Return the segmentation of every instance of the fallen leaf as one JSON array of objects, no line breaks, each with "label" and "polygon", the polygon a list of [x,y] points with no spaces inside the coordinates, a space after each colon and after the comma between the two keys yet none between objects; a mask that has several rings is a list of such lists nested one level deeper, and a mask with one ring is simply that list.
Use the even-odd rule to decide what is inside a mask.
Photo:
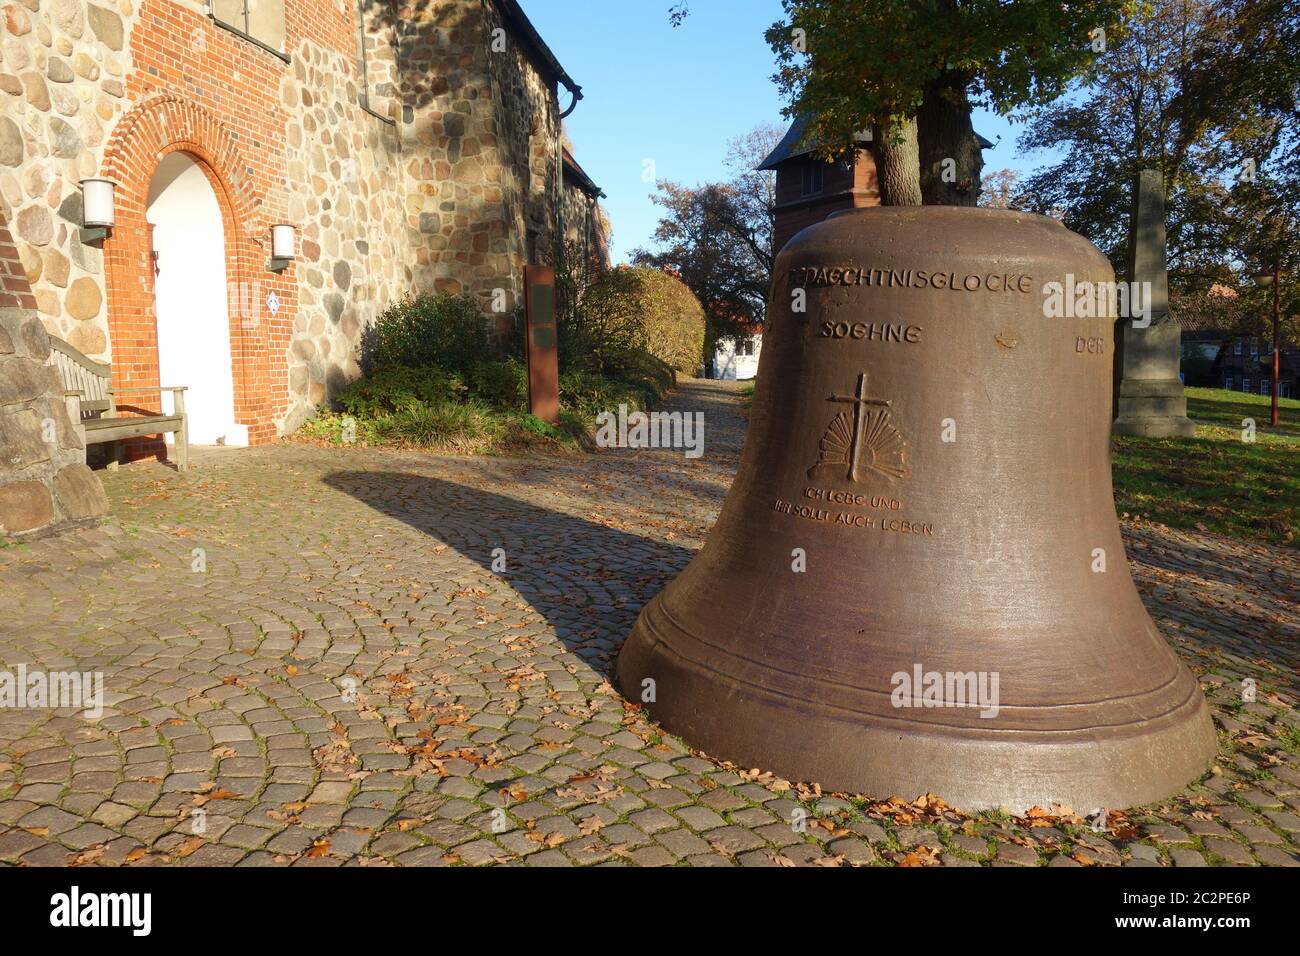
[{"label": "fallen leaf", "polygon": [[191,799],[195,806],[203,806],[208,802],[215,800],[224,800],[239,799],[239,795],[224,788],[217,788],[205,794],[196,795]]},{"label": "fallen leaf", "polygon": [[88,865],[97,861],[105,854],[107,847],[103,844],[99,844],[87,848],[76,856],[76,858],[71,862],[70,866],[79,866]]}]

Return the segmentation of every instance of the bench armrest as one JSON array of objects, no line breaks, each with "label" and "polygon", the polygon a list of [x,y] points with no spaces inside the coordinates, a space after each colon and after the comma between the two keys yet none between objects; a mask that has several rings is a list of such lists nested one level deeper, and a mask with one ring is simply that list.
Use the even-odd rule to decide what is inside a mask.
[{"label": "bench armrest", "polygon": [[[174,413],[183,417],[185,413],[185,393],[188,389],[187,387],[173,386],[131,386],[117,391],[128,394],[135,392],[159,393],[166,392],[172,392]],[[116,391],[114,402],[116,406]]]}]

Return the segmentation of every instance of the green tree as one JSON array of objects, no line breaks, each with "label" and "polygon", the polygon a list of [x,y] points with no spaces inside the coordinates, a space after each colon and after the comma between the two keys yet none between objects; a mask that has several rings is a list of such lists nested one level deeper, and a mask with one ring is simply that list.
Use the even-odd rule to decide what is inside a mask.
[{"label": "green tree", "polygon": [[[1183,135],[1216,140],[1231,174],[1228,240],[1245,276],[1276,270],[1281,272],[1278,294],[1282,315],[1280,334],[1284,343],[1300,341],[1300,283],[1296,272],[1300,271],[1300,5],[1293,0],[1222,0],[1213,7],[1212,28],[1201,37],[1195,55],[1181,73],[1182,93],[1174,106],[1187,116]],[[1271,323],[1273,291],[1270,286],[1249,297],[1253,313]]]},{"label": "green tree", "polygon": [[1092,60],[1098,46],[1115,38],[1128,0],[840,0],[783,0],[785,17],[765,33],[777,59],[776,81],[789,102],[786,114],[808,118],[808,140],[829,158],[854,146],[868,132],[884,205],[976,205],[983,159],[970,120],[973,103],[987,105],[1003,113],[1052,100]]},{"label": "green tree", "polygon": [[610,345],[614,352],[601,358],[607,365],[629,365],[627,356],[613,353],[643,351],[678,371],[694,376],[700,367],[705,336],[704,312],[697,298],[679,278],[664,270],[646,267],[629,268],[622,267],[601,274],[584,292],[580,308],[581,319],[590,341]]},{"label": "green tree", "polygon": [[744,134],[729,140],[725,163],[733,173],[729,185],[735,190],[739,215],[737,223],[738,233],[749,247],[758,273],[755,277],[765,290],[769,284],[774,255],[773,247],[776,201],[776,172],[757,168],[784,137],[784,129],[771,123],[762,123]]},{"label": "green tree", "polygon": [[633,250],[632,259],[638,265],[669,270],[684,282],[704,306],[706,319],[705,355],[710,357],[719,339],[734,338],[763,315],[771,267],[770,224],[752,221],[746,200],[734,185],[714,183],[692,188],[662,181],[653,200],[665,210],[653,236],[654,248]]},{"label": "green tree", "polygon": [[1022,189],[1019,173],[1011,169],[1004,168],[983,175],[978,205],[988,208],[1020,209]]},{"label": "green tree", "polygon": [[[1199,52],[1219,28],[1209,0],[1152,0],[1139,5],[1125,27],[1059,100],[1031,111],[1029,124],[1019,141],[1022,150],[1057,150],[1063,157],[1024,181],[1021,201],[1040,212],[1059,208],[1070,227],[1091,239],[1122,271],[1128,256],[1128,224],[1132,181],[1141,168],[1159,169],[1165,182],[1169,263],[1175,282],[1217,281],[1218,266],[1225,260],[1230,243],[1229,170],[1234,164],[1229,135],[1246,135],[1239,116],[1190,111],[1183,83]],[[1211,134],[1212,120],[1233,128]]]}]

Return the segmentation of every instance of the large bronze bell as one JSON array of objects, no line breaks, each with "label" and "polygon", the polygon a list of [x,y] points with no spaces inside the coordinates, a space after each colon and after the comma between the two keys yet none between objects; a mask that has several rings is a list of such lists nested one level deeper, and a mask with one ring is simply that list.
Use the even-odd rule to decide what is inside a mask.
[{"label": "large bronze bell", "polygon": [[[1098,284],[1115,282],[1110,264],[1091,244],[1050,218],[996,209],[885,207],[844,212],[798,234],[778,256],[748,437],[737,477],[706,545],[690,566],[644,609],[618,660],[622,690],[669,730],[710,755],[837,791],[908,798],[931,791],[966,809],[1066,804],[1081,812],[1135,805],[1167,796],[1206,770],[1217,747],[1203,694],[1149,619],[1131,579],[1114,510],[1109,458],[1114,304]],[[1072,316],[1046,315],[1053,282],[1068,296]]]}]

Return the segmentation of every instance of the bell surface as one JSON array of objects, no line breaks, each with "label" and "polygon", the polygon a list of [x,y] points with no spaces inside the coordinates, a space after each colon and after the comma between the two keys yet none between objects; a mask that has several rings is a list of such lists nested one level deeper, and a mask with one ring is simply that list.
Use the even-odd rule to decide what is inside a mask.
[{"label": "bell surface", "polygon": [[1168,796],[1207,770],[1216,752],[1216,738],[1199,684],[1159,635],[1132,582],[1113,504],[1110,462],[1114,320],[1109,299],[1096,306],[1115,276],[1107,260],[1086,240],[1046,217],[1010,211],[951,207],[876,207],[841,213],[796,235],[777,258],[748,435],[737,475],[704,548],[678,577],[644,608],[618,659],[619,684],[665,728],[711,756],[841,792],[910,798],[929,791],[966,810],[1067,804],[1079,812],[1132,806]]}]

